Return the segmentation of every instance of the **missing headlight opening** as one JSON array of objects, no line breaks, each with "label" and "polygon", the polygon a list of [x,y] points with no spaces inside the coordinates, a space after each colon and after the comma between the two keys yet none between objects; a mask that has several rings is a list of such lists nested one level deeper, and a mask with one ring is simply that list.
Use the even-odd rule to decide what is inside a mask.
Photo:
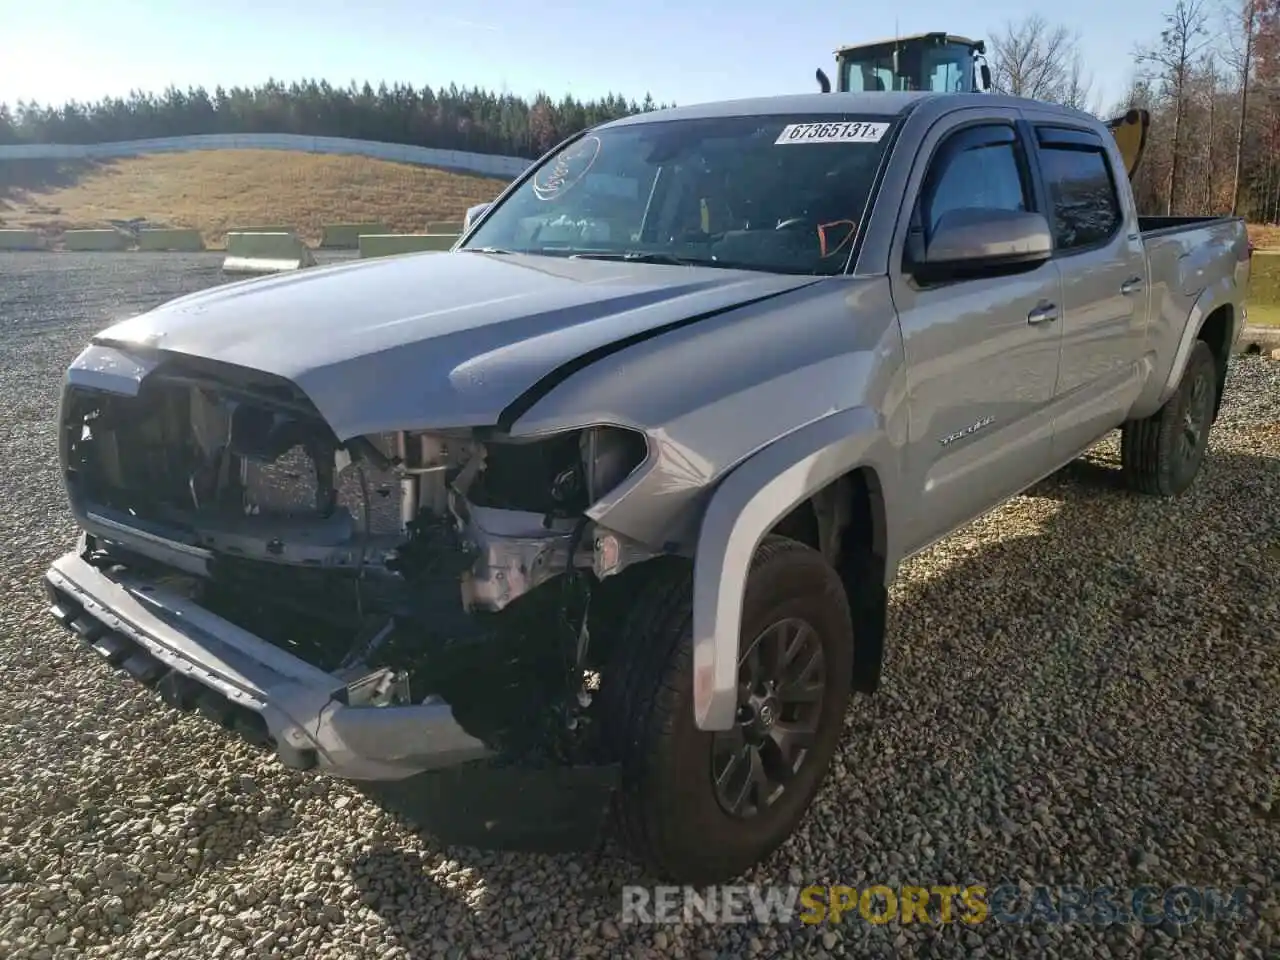
[{"label": "missing headlight opening", "polygon": [[[534,749],[576,750],[589,667],[587,619],[593,585],[622,568],[616,542],[606,551],[611,563],[601,567],[601,542],[611,534],[597,530],[584,512],[633,473],[648,454],[644,436],[618,427],[593,427],[529,441],[478,431],[398,432],[340,442],[310,404],[286,383],[171,368],[148,377],[135,397],[70,387],[64,399],[63,450],[68,489],[99,563],[155,572],[217,614],[345,680],[338,697],[353,705],[384,706],[441,697],[452,705],[459,724],[501,752],[526,756]],[[625,563],[645,558],[632,544]]]}]

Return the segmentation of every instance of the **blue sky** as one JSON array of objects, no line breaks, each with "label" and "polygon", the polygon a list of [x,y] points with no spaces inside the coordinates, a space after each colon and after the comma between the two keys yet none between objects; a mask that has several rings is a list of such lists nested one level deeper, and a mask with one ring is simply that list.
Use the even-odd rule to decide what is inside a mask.
[{"label": "blue sky", "polygon": [[530,95],[538,91],[592,97],[609,91],[682,103],[816,89],[812,73],[819,65],[830,69],[836,45],[929,30],[943,30],[987,38],[1006,21],[1037,12],[1080,33],[1088,67],[1107,107],[1119,96],[1133,70],[1132,47],[1157,36],[1172,0],[1030,0],[961,4],[931,0],[902,3],[736,0],[652,0],[648,3],[590,0],[477,0],[449,5],[423,0],[233,0],[193,3],[176,0],[0,0],[0,102],[89,100],[139,89],[159,90],[168,85],[230,85],[309,76],[343,84],[352,79],[438,85],[454,82]]}]

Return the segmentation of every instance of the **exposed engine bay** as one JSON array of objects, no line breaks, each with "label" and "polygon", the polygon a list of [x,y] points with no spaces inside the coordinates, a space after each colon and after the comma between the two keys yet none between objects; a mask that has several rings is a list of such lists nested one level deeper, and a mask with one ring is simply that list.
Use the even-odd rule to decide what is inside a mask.
[{"label": "exposed engine bay", "polygon": [[596,427],[534,440],[517,440],[497,431],[399,432],[340,442],[303,395],[286,382],[236,369],[230,372],[169,363],[145,378],[136,397],[71,386],[64,397],[62,446],[68,487],[98,563],[151,571],[210,610],[344,680],[349,705],[402,705],[439,697],[450,702],[460,725],[501,752],[527,760],[530,752],[570,753],[581,746],[580,718],[591,699],[591,595],[603,579],[645,555],[633,544],[603,543],[583,511],[636,470],[648,453],[646,437],[618,427]]}]

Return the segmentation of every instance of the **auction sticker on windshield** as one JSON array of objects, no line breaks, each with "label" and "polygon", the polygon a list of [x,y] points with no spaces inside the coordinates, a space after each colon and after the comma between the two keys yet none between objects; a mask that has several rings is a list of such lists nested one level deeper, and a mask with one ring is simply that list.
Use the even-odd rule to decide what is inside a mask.
[{"label": "auction sticker on windshield", "polygon": [[775,145],[802,143],[879,142],[890,127],[890,123],[862,122],[825,122],[792,124],[785,126],[775,141]]}]

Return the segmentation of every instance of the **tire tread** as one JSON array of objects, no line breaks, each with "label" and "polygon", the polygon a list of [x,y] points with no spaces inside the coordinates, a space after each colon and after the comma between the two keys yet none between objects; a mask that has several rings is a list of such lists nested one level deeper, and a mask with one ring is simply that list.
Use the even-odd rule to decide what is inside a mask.
[{"label": "tire tread", "polygon": [[[623,844],[652,871],[664,877],[685,872],[686,864],[673,862],[661,828],[663,811],[630,800],[648,792],[643,789],[649,772],[647,760],[656,738],[672,733],[676,709],[681,703],[680,686],[692,673],[692,646],[681,642],[692,629],[692,561],[674,558],[659,558],[646,564],[646,579],[638,588],[629,607],[635,612],[619,633],[619,644],[605,683],[605,733],[613,752],[622,765],[622,792],[614,804],[614,825]],[[791,553],[818,554],[807,545],[783,537],[768,536],[753,556],[751,571]]]},{"label": "tire tread", "polygon": [[1216,376],[1216,365],[1212,352],[1204,341],[1198,340],[1194,345],[1178,389],[1158,411],[1144,419],[1127,421],[1121,428],[1121,460],[1123,475],[1128,486],[1137,492],[1150,496],[1171,497],[1180,492],[1176,487],[1171,460],[1173,453],[1173,442],[1179,427],[1179,420],[1188,384],[1192,382],[1198,367],[1205,366]]}]

